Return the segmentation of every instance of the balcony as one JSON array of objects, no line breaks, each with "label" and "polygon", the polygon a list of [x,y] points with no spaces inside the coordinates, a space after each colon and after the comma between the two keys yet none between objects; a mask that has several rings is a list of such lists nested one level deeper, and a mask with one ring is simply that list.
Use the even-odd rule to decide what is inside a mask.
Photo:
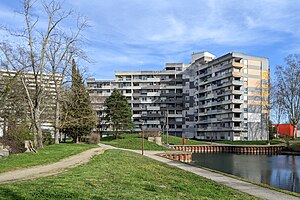
[{"label": "balcony", "polygon": [[229,117],[227,118],[222,118],[222,120],[220,121],[225,122],[238,122],[243,121],[243,118],[239,117]]},{"label": "balcony", "polygon": [[144,123],[147,124],[158,124],[159,126],[160,122],[159,120],[148,120]]},{"label": "balcony", "polygon": [[142,89],[142,86],[132,86],[131,89]]},{"label": "balcony", "polygon": [[162,103],[182,103],[183,101],[183,99],[169,99],[162,101]]},{"label": "balcony", "polygon": [[153,110],[157,111],[160,110],[160,106],[147,106],[147,110]]},{"label": "balcony", "polygon": [[244,128],[240,126],[234,127],[222,127],[216,126],[210,127],[211,126],[204,128],[198,128],[198,131],[242,131],[243,129]]},{"label": "balcony", "polygon": [[228,68],[232,68],[231,64],[230,63],[226,63],[226,64],[221,65],[223,66],[214,67],[212,70],[212,72],[217,72]]},{"label": "balcony", "polygon": [[141,103],[141,101],[139,100],[130,100],[127,102],[132,103]]},{"label": "balcony", "polygon": [[243,82],[241,81],[233,80],[232,83],[234,85],[238,85],[242,86],[243,84]]},{"label": "balcony", "polygon": [[132,93],[132,96],[147,96],[147,93]]},{"label": "balcony", "polygon": [[160,96],[172,97],[175,96],[182,96],[183,94],[184,93],[179,93],[171,92],[169,93],[161,93]]},{"label": "balcony", "polygon": [[240,108],[234,108],[233,107],[232,112],[242,112],[242,109]]},{"label": "balcony", "polygon": [[232,90],[232,94],[243,94],[243,91],[241,90]]},{"label": "balcony", "polygon": [[183,108],[179,106],[175,106],[177,107],[163,107],[160,109],[164,111],[167,110],[182,110]]},{"label": "balcony", "polygon": [[235,77],[242,77],[243,76],[243,72],[232,72],[232,75]]},{"label": "balcony", "polygon": [[152,103],[153,103],[152,100],[141,100],[140,103],[149,103],[147,104]]},{"label": "balcony", "polygon": [[243,68],[244,66],[244,64],[236,62],[232,62],[232,66],[238,68]]},{"label": "balcony", "polygon": [[168,117],[173,117],[177,118],[180,117],[181,119],[182,115],[183,114],[168,114]]},{"label": "balcony", "polygon": [[234,74],[231,72],[227,72],[222,74],[221,74],[217,76],[209,78],[208,81],[210,82],[215,81],[220,79],[224,79],[224,78],[232,76]]},{"label": "balcony", "polygon": [[148,85],[146,86],[141,86],[141,89],[160,89],[160,85]]},{"label": "balcony", "polygon": [[182,132],[182,128],[171,128],[170,127],[169,132]]},{"label": "balcony", "polygon": [[141,114],[133,114],[133,118],[140,118],[141,116]]},{"label": "balcony", "polygon": [[127,97],[131,97],[132,95],[132,93],[123,93],[123,95]]},{"label": "balcony", "polygon": [[148,117],[162,117],[162,115],[157,113],[149,113],[145,116]]},{"label": "balcony", "polygon": [[133,107],[132,110],[136,111],[145,110],[145,108],[139,107]]},{"label": "balcony", "polygon": [[242,99],[232,99],[232,103],[241,104],[244,102]]},{"label": "balcony", "polygon": [[158,92],[149,92],[148,91],[147,96],[160,96],[160,93]]}]

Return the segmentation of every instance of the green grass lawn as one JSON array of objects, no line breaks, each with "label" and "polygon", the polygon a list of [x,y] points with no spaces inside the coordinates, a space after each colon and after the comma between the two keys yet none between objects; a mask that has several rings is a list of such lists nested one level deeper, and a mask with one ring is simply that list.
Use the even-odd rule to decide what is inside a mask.
[{"label": "green grass lawn", "polygon": [[82,144],[62,143],[61,144],[55,145],[49,145],[47,146],[43,149],[38,149],[38,153],[31,153],[31,152],[16,154],[6,157],[0,159],[0,173],[7,171],[13,170],[14,169],[23,168],[55,162],[69,156],[74,155],[91,148],[96,147],[98,146],[96,145]]},{"label": "green grass lawn", "polygon": [[88,199],[141,199],[145,200],[160,199],[170,199],[177,200],[187,199],[191,200],[195,199],[241,199],[245,200],[250,199],[257,199],[253,197],[196,175],[167,165],[135,153],[117,150],[107,150],[103,155],[95,156],[89,163],[75,168],[63,174],[31,181],[0,185],[0,199],[7,200],[23,199],[38,200],[42,199],[44,200],[79,199],[83,200]]},{"label": "green grass lawn", "polygon": [[[119,139],[114,139],[114,137],[106,137],[102,138],[100,142],[104,144],[105,144],[121,148],[132,149],[137,150],[141,150],[142,146],[142,139],[140,135],[136,134],[121,134]],[[152,142],[147,141],[147,139],[145,139],[144,144],[144,149],[147,150],[171,150],[167,148],[166,147],[160,146]]]},{"label": "green grass lawn", "polygon": [[[223,144],[241,145],[265,145],[269,142],[265,141],[214,141],[212,142]],[[271,145],[284,143],[283,141],[277,140],[271,140],[270,143]]]},{"label": "green grass lawn", "polygon": [[[174,145],[182,145],[182,138],[180,137],[172,136],[168,136],[168,140],[169,144]],[[210,142],[200,141],[190,139],[186,139],[186,145],[199,145],[210,144]],[[162,138],[162,139],[166,144],[167,142],[167,136],[164,135]]]}]

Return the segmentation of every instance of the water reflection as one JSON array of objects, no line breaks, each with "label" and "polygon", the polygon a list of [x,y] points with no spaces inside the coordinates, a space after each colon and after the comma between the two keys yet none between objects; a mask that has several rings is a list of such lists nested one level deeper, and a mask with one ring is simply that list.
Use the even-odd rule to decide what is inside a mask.
[{"label": "water reflection", "polygon": [[279,188],[295,192],[300,193],[300,156],[280,155],[248,155],[242,154],[220,153],[207,153],[205,154],[193,154],[193,161],[195,165],[202,166],[220,171],[227,173],[257,182],[263,183]]}]

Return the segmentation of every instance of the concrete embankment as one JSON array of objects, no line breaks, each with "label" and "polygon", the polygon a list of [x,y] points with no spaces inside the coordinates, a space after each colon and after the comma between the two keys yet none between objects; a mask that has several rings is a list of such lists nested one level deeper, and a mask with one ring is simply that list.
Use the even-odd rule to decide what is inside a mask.
[{"label": "concrete embankment", "polygon": [[175,150],[178,151],[186,151],[194,153],[215,152],[237,153],[254,154],[279,154],[284,148],[284,146],[280,146],[276,145],[272,146],[260,145],[253,145],[249,146],[243,145],[196,145],[171,145],[170,148]]}]

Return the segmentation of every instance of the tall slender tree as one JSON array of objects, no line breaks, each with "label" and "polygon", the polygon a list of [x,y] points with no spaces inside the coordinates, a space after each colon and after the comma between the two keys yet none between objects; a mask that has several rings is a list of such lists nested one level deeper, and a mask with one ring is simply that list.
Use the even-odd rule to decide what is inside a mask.
[{"label": "tall slender tree", "polygon": [[88,135],[91,131],[96,125],[96,114],[92,108],[92,107],[88,92],[86,90],[82,78],[78,69],[77,69],[75,61],[73,59],[72,64],[72,83],[71,90],[67,94],[66,101],[63,110],[62,128],[64,132],[68,135],[73,138],[73,142],[78,142],[79,138],[84,135]]},{"label": "tall slender tree", "polygon": [[104,106],[106,107],[105,110],[106,115],[105,118],[106,122],[113,130],[115,137],[117,138],[120,129],[121,130],[130,130],[133,128],[132,115],[132,111],[125,96],[121,94],[119,90],[115,89],[114,89],[112,93],[105,101]]}]

